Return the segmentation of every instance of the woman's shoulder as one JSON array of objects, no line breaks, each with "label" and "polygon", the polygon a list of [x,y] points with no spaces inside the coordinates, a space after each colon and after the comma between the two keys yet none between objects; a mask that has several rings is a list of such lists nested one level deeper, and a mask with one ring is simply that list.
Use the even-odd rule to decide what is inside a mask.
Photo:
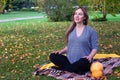
[{"label": "woman's shoulder", "polygon": [[88,25],[86,25],[86,28],[90,30],[96,30],[94,28]]},{"label": "woman's shoulder", "polygon": [[96,30],[92,27],[88,25],[86,25],[87,30],[91,33],[95,33],[94,32],[96,33]]}]

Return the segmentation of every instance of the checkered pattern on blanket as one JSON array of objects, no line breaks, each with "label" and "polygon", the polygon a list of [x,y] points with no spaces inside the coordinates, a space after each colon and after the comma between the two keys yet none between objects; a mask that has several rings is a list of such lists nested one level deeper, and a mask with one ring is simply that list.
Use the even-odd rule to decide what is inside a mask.
[{"label": "checkered pattern on blanket", "polygon": [[[72,73],[65,71],[58,70],[50,68],[51,69],[48,69],[40,70],[40,67],[38,67],[33,73],[33,75],[44,75],[53,77],[57,79],[66,80],[91,80],[91,74],[92,73],[88,72],[84,75],[80,75],[78,74]],[[102,63],[104,68],[103,75],[105,75],[110,74],[110,73],[113,69],[114,68],[120,66],[120,58],[104,58],[100,59],[96,59],[95,61],[101,62]]]}]

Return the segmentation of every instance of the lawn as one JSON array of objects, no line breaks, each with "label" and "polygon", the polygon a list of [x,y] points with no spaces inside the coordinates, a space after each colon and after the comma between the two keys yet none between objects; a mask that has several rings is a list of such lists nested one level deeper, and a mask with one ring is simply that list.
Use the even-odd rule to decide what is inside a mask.
[{"label": "lawn", "polygon": [[[96,11],[92,12],[94,11],[89,11],[89,14],[90,20],[96,17],[96,18],[100,18],[104,15],[100,12],[98,11],[94,12]],[[110,21],[120,21],[120,13],[119,13],[114,16],[110,14],[107,14],[107,20]]]},{"label": "lawn", "polygon": [[[12,11],[14,12],[10,12],[5,14],[0,14],[0,20],[9,19],[13,18],[11,19],[16,18],[24,18],[27,17],[25,18],[29,17],[40,16],[45,16],[47,15],[43,12],[39,13],[40,12],[37,12],[33,11],[35,12],[29,11]],[[107,20],[110,21],[120,21],[120,14],[116,14],[116,16],[113,16],[110,14],[107,15]],[[90,11],[89,14],[90,20],[94,18],[95,17],[101,17],[102,16],[101,12],[94,12]],[[29,21],[34,20],[38,21],[38,19],[32,19]],[[46,17],[45,19],[44,17],[45,21],[47,21]],[[25,21],[25,20],[24,19],[24,21]]]},{"label": "lawn", "polygon": [[[67,28],[69,27],[70,23],[71,22],[43,22],[35,20],[31,21],[20,21],[1,23],[0,26],[0,70],[0,80],[55,80],[54,78],[43,76],[32,76],[32,72],[34,71],[34,65],[39,64],[49,63],[49,59],[48,56],[50,53],[51,52],[62,48],[65,46],[64,43],[64,35]],[[119,50],[120,44],[120,25],[119,21],[113,22],[109,21],[107,22],[89,22],[89,25],[93,26],[93,28],[95,28],[98,34],[99,40],[99,49],[98,53],[115,53],[119,55],[120,55],[120,48]],[[107,76],[109,80],[118,80],[120,79],[120,75],[116,75],[116,73],[120,73],[120,67],[118,67],[118,68],[114,70],[114,74]]]},{"label": "lawn", "polygon": [[14,12],[10,12],[5,14],[0,14],[0,20],[4,19],[3,20],[5,19],[18,18],[30,17],[37,16],[46,16],[44,12],[42,13],[37,12],[33,11],[35,12],[31,11],[12,11]]}]

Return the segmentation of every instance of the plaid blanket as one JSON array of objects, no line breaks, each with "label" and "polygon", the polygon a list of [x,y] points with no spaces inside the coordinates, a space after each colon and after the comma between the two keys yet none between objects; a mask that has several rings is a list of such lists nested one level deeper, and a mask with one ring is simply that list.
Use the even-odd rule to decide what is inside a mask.
[{"label": "plaid blanket", "polygon": [[[94,80],[91,78],[91,74],[92,73],[88,72],[84,75],[81,75],[73,73],[72,73],[65,71],[64,71],[53,69],[52,68],[40,70],[40,67],[39,67],[36,69],[35,70],[33,73],[33,75],[44,75],[53,77],[57,79],[64,80]],[[102,58],[100,59],[99,59],[94,60],[102,63],[104,68],[103,75],[104,76],[108,74],[112,73],[113,68],[120,66],[120,58]]]}]

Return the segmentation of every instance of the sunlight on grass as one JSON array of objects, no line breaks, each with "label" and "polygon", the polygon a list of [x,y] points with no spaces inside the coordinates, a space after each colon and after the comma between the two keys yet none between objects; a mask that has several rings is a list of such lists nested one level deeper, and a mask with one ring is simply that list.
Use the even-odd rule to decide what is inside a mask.
[{"label": "sunlight on grass", "polygon": [[0,14],[0,20],[5,19],[18,18],[30,17],[37,16],[46,16],[46,14],[45,13],[41,13],[33,11],[14,11],[16,12],[11,12],[4,14]]},{"label": "sunlight on grass", "polygon": [[[71,22],[41,22],[34,20],[32,21],[21,21],[13,22],[1,23],[0,26],[0,69],[0,79],[3,80],[56,80],[54,79],[49,77],[43,76],[37,76],[33,77],[32,74],[32,73],[34,70],[34,66],[35,64],[39,64],[40,65],[45,63],[49,63],[49,59],[48,56],[51,52],[64,47],[64,37],[66,29],[69,27],[70,23]],[[94,27],[97,30],[99,38],[99,44],[100,48],[99,53],[115,53],[120,55],[120,48],[119,50],[120,42],[120,37],[118,34],[120,31],[120,23],[118,22],[90,22],[90,25]],[[111,44],[112,46],[112,47],[110,46]],[[115,26],[110,26],[113,25]]]},{"label": "sunlight on grass", "polygon": [[[28,80],[29,78],[32,80],[33,80],[33,77],[30,76],[33,74],[31,74],[34,70],[33,65],[38,64],[42,64],[48,62],[49,60],[48,56],[50,52],[54,51],[56,48],[57,47],[59,48],[63,46],[63,37],[64,33],[58,33],[62,30],[66,31],[65,30],[65,28],[64,28],[62,23],[61,26],[57,26],[61,23],[34,23],[30,22],[32,23],[14,23],[14,25],[9,23],[8,25],[6,24],[2,24],[0,31],[0,51],[0,62],[1,60],[0,67],[0,74],[1,74],[0,78],[3,79],[23,79]],[[60,44],[60,45],[56,44],[53,42],[56,42]],[[55,24],[56,26],[52,26]],[[65,26],[67,26],[67,25],[63,25]],[[54,33],[52,32],[53,30],[54,32]],[[55,45],[59,45],[57,46]],[[43,78],[44,80],[44,77]]]},{"label": "sunlight on grass", "polygon": [[[98,11],[94,12],[93,11],[89,11],[89,17],[91,21],[93,18],[100,18],[104,15],[102,13]],[[120,14],[116,14],[116,16],[110,15],[112,14],[107,14],[107,20],[110,21],[120,21]]]}]

